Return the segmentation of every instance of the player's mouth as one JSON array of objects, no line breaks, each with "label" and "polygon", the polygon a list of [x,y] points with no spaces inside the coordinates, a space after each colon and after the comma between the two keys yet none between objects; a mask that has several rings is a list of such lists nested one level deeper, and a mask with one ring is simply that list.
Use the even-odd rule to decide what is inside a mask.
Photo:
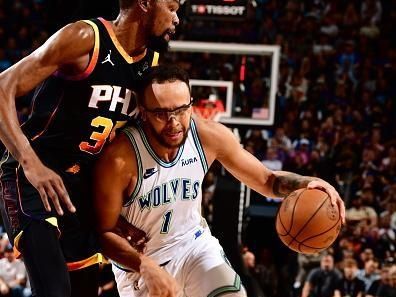
[{"label": "player's mouth", "polygon": [[179,139],[180,137],[181,135],[182,137],[182,131],[177,131],[179,132],[168,132],[165,134],[167,138],[168,138],[173,141],[175,141]]},{"label": "player's mouth", "polygon": [[175,34],[175,30],[174,29],[170,29],[166,31],[164,37],[168,42]]}]

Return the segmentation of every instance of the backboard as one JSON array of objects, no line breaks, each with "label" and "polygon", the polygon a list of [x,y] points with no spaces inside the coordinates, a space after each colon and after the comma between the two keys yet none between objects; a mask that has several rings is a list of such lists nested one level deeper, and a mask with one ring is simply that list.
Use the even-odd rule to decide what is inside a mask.
[{"label": "backboard", "polygon": [[[264,126],[269,126],[274,123],[275,103],[278,79],[280,51],[280,47],[271,45],[259,45],[228,43],[200,42],[185,41],[170,41],[170,52],[166,58],[168,62],[180,64],[188,70],[191,78],[192,96],[196,101],[203,100],[204,104],[220,100],[224,107],[223,111],[219,110],[214,119],[225,124]],[[208,110],[207,114],[212,113]]]}]

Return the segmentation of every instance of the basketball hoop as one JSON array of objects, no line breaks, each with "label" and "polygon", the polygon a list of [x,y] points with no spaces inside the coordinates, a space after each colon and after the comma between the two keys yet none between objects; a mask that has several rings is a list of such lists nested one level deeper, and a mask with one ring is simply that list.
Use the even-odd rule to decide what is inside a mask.
[{"label": "basketball hoop", "polygon": [[224,113],[224,105],[222,101],[218,99],[215,99],[212,97],[208,99],[200,99],[194,107],[193,105],[193,112],[199,116],[199,117],[216,121],[219,121],[220,115],[220,113]]},{"label": "basketball hoop", "polygon": [[196,107],[194,105],[193,110],[194,114],[195,114],[202,118],[211,120],[218,121],[220,114],[219,116],[220,111],[217,110],[212,108]]}]

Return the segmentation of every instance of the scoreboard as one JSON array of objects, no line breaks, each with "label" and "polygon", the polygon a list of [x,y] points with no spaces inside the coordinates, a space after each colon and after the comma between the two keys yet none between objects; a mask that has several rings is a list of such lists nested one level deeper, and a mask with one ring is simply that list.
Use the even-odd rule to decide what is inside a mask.
[{"label": "scoreboard", "polygon": [[244,20],[247,14],[248,0],[188,0],[188,14],[191,18],[208,19],[228,20],[232,21],[237,20]]}]

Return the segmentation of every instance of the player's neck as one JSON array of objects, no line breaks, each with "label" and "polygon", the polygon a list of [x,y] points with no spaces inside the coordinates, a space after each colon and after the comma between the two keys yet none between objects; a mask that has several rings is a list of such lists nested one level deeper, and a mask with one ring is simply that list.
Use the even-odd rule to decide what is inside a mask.
[{"label": "player's neck", "polygon": [[112,22],[113,30],[119,42],[125,51],[131,56],[137,56],[143,53],[146,49],[146,42],[144,28],[141,23],[141,18],[132,14],[124,13],[120,13],[117,18],[117,19]]},{"label": "player's neck", "polygon": [[176,157],[179,151],[180,147],[170,148],[169,148],[165,146],[154,136],[149,128],[143,126],[143,130],[146,136],[148,142],[150,146],[155,153],[161,160],[165,162],[169,162],[173,161]]}]

